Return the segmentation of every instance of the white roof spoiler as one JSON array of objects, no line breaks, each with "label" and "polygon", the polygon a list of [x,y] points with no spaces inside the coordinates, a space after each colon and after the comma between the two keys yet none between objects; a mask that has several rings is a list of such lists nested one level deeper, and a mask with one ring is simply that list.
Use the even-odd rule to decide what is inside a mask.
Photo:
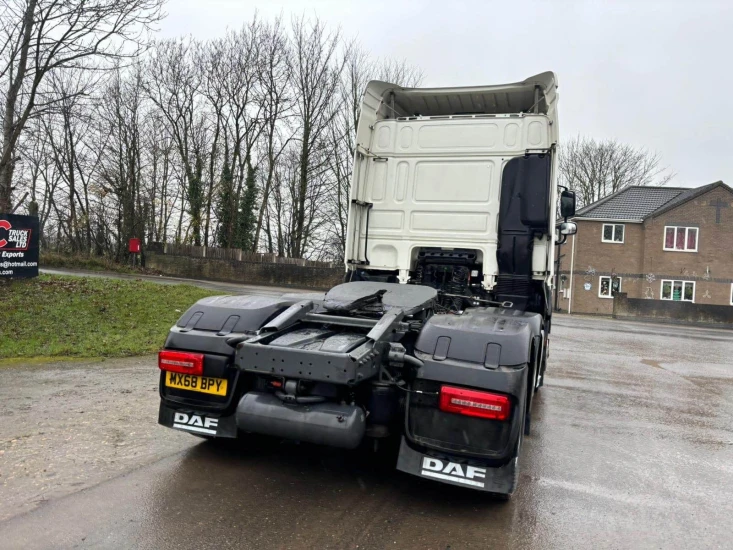
[{"label": "white roof spoiler", "polygon": [[[378,120],[422,116],[489,115],[514,114],[543,114],[549,117],[551,126],[556,123],[557,87],[557,77],[553,72],[548,71],[530,77],[520,82],[506,84],[479,86],[439,88],[406,88],[393,84],[380,81],[372,81],[368,84],[363,98],[359,129],[359,135]],[[558,132],[556,124],[553,133],[556,138]],[[357,141],[361,143],[365,141],[357,136]]]}]

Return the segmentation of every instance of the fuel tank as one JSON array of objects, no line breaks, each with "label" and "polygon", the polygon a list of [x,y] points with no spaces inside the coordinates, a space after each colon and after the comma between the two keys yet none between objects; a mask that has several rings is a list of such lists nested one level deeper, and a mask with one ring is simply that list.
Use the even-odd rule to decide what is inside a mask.
[{"label": "fuel tank", "polygon": [[356,448],[364,437],[366,426],[366,415],[363,408],[353,405],[326,402],[305,405],[301,404],[285,404],[277,396],[268,393],[250,392],[241,399],[238,405],[236,415],[237,425],[240,430],[294,440],[349,449]]}]

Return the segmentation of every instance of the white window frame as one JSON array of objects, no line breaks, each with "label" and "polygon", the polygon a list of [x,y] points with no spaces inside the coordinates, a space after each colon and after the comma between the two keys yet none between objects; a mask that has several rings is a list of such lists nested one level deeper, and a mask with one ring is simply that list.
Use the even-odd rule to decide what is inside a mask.
[{"label": "white window frame", "polygon": [[[604,223],[602,227],[602,232],[601,234],[602,238],[602,242],[606,243],[619,244],[624,244],[625,238],[625,224],[615,223]],[[616,233],[616,227],[621,225],[623,233],[623,237],[621,241],[614,240]],[[605,226],[609,226],[613,227],[611,241],[605,238]]]},{"label": "white window frame", "polygon": [[[663,234],[663,251],[684,252],[698,252],[700,236],[700,228],[691,226],[665,226]],[[685,247],[684,249],[678,249],[674,247],[677,239],[677,233],[679,229],[685,229],[685,237],[684,241]],[[688,229],[693,229],[697,232],[695,247],[694,249],[688,249],[687,247]],[[669,228],[675,229],[673,244],[673,248],[668,248],[666,245],[666,235]]]},{"label": "white window frame", "polygon": [[[680,301],[683,302],[695,303],[696,289],[696,282],[679,279],[672,280],[668,279],[662,279],[660,285],[660,299],[670,301],[676,301],[673,299],[674,291],[674,282],[682,282],[682,296]],[[684,297],[684,289],[686,283],[691,283],[693,288],[692,295],[692,300],[686,300]],[[671,282],[671,294],[669,298],[664,298],[663,293],[664,282]]]},{"label": "white window frame", "polygon": [[730,301],[730,305],[733,305],[733,283],[731,283]]},{"label": "white window frame", "polygon": [[[598,289],[598,298],[610,299],[614,298],[612,285],[614,277],[609,276],[599,276]],[[610,295],[604,295],[601,293],[602,287],[602,279],[609,279],[609,289]],[[615,277],[619,282],[618,288],[618,292],[622,291],[622,277]]]}]

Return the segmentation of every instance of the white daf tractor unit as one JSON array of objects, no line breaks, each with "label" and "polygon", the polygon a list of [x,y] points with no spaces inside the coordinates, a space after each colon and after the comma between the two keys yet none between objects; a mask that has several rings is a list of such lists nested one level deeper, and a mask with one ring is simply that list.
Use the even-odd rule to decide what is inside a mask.
[{"label": "white daf tractor unit", "polygon": [[556,76],[549,71],[513,84],[451,88],[406,88],[383,82],[370,82],[364,94],[358,128],[350,201],[344,283],[322,293],[273,297],[237,296],[207,298],[193,305],[171,330],[160,356],[160,424],[210,438],[235,438],[251,433],[370,452],[380,446],[396,448],[396,469],[418,476],[506,497],[516,488],[522,439],[530,433],[533,394],[542,386],[546,370],[552,310],[553,261],[557,241],[576,230],[573,223],[556,224],[558,209],[565,220],[574,214],[575,198],[570,191],[559,192],[555,179],[558,130]]}]

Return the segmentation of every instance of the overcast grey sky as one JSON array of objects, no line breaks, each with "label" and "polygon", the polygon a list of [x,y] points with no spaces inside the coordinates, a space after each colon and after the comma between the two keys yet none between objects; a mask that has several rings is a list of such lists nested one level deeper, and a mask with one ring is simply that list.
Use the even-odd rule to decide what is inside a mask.
[{"label": "overcast grey sky", "polygon": [[190,34],[203,39],[221,35],[227,26],[238,27],[257,11],[268,20],[282,13],[288,21],[292,15],[314,14],[358,41],[375,55],[402,58],[424,69],[426,86],[490,84],[517,81],[546,70],[553,70],[559,78],[561,139],[580,134],[602,139],[613,138],[658,152],[677,175],[670,185],[696,186],[721,179],[733,185],[733,70],[733,0],[650,1],[508,1],[310,0],[271,1],[236,0],[169,0],[162,32],[167,37]]}]

